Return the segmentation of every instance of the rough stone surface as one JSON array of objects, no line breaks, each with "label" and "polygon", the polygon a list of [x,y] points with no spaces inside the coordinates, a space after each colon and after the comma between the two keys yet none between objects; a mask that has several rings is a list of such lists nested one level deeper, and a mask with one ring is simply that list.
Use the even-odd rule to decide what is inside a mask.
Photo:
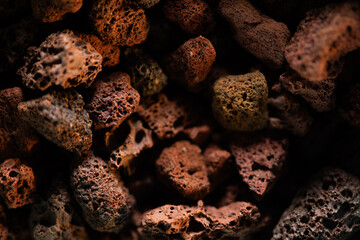
[{"label": "rough stone surface", "polygon": [[214,63],[216,57],[216,53],[214,48],[210,41],[204,37],[200,36],[188,40],[169,56],[167,60],[167,64],[165,68],[170,79],[176,81],[189,89],[193,88],[195,86],[204,80],[209,72],[213,63]]},{"label": "rough stone surface", "polygon": [[43,91],[52,86],[60,86],[64,88],[76,87],[81,84],[83,84],[87,87],[91,85],[97,75],[102,69],[102,56],[89,44],[77,37],[70,31],[64,31],[49,35],[39,48],[35,47],[29,48],[27,57],[25,57],[25,65],[17,71],[22,78],[24,84],[31,89],[38,89]]},{"label": "rough stone surface", "polygon": [[319,112],[328,111],[335,107],[335,88],[336,84],[334,79],[327,79],[321,80],[316,82],[307,80],[301,77],[295,72],[288,72],[281,75],[279,79],[283,87],[288,91],[295,95],[299,95],[312,106],[312,108]]},{"label": "rough stone surface", "polygon": [[33,129],[24,121],[20,117],[17,109],[17,105],[24,100],[23,91],[18,87],[5,89],[0,91],[0,159],[5,159],[9,157],[25,156],[30,154],[35,148],[38,144],[39,140]]},{"label": "rough stone surface", "polygon": [[356,127],[360,127],[360,85],[359,83],[347,89],[345,93],[343,95],[339,109],[339,111],[343,119],[344,119],[351,125]]},{"label": "rough stone surface", "polygon": [[68,90],[66,91],[53,91],[39,98],[20,103],[18,107],[21,117],[46,138],[61,147],[73,152],[83,153],[88,151],[92,144],[92,134],[91,127],[92,121],[90,120],[89,115],[83,108],[84,104],[82,96],[73,90]]},{"label": "rough stone surface", "polygon": [[54,1],[44,0],[31,0],[31,4],[33,11],[34,16],[44,22],[53,22],[57,21],[62,20],[65,14],[68,13],[74,13],[78,11],[82,6],[83,0],[58,0]]},{"label": "rough stone surface", "polygon": [[262,222],[260,213],[256,206],[250,203],[244,202],[234,202],[218,209],[211,206],[204,206],[192,207],[184,205],[165,205],[149,211],[145,213],[142,219],[142,223],[141,232],[150,239],[187,239],[191,240],[200,239],[247,239],[254,232],[264,226],[264,222]]},{"label": "rough stone surface", "polygon": [[79,33],[75,33],[75,35],[82,39],[84,41],[92,45],[96,50],[98,52],[102,55],[103,60],[102,65],[104,67],[109,67],[116,66],[120,61],[120,48],[106,43],[101,40],[96,36],[92,34]]},{"label": "rough stone surface", "polygon": [[36,189],[35,182],[35,177],[32,168],[26,165],[19,160],[21,159],[9,159],[0,164],[0,194],[8,208],[18,208],[23,206],[29,204],[33,203],[34,199],[34,194]]},{"label": "rough stone surface", "polygon": [[307,13],[306,17],[300,24],[297,31],[290,41],[285,51],[285,56],[291,68],[298,72],[303,78],[316,81],[334,77],[339,71],[339,60],[343,55],[360,47],[360,4],[356,1],[329,5],[321,9],[316,9]]},{"label": "rough stone surface", "polygon": [[239,45],[258,58],[270,67],[277,69],[283,65],[284,59],[284,53],[286,45],[291,36],[291,34],[288,28],[284,23],[278,22],[259,12],[249,1],[243,0],[221,0],[218,7],[219,12],[231,25],[235,33],[235,39]]},{"label": "rough stone surface", "polygon": [[269,120],[271,129],[272,128],[281,130],[285,129],[291,132],[296,135],[303,136],[307,134],[312,124],[313,119],[305,107],[293,96],[288,93],[283,93],[278,96],[269,98],[269,105],[274,108],[271,112],[271,116]]},{"label": "rough stone surface", "polygon": [[90,18],[95,29],[103,40],[113,45],[130,46],[144,42],[147,37],[149,29],[149,24],[144,11],[136,2],[127,0],[96,0],[93,4],[90,13]]},{"label": "rough stone surface", "polygon": [[147,8],[145,9],[153,7],[155,5],[161,1],[159,0],[134,0],[143,8]]},{"label": "rough stone surface", "polygon": [[48,198],[37,203],[32,206],[32,209],[30,221],[33,226],[33,239],[38,240],[48,239],[54,240],[59,239],[74,240],[78,239],[85,240],[89,239],[85,227],[81,223],[74,207],[74,203],[65,187],[62,184],[51,191]]},{"label": "rough stone surface", "polygon": [[287,155],[287,147],[288,143],[286,139],[272,134],[257,133],[253,134],[244,134],[240,135],[230,144],[231,152],[234,157],[240,174],[243,180],[254,194],[256,198],[260,199],[268,192],[279,177]]},{"label": "rough stone surface", "polygon": [[0,206],[0,240],[14,240],[16,239],[14,234],[10,232],[8,228],[5,223],[6,222],[6,218],[5,209],[1,204]]},{"label": "rough stone surface", "polygon": [[201,124],[201,125],[190,127],[183,130],[183,133],[186,134],[189,139],[194,143],[198,145],[203,145],[209,138],[211,134],[212,130],[209,124]]},{"label": "rough stone surface", "polygon": [[110,171],[107,163],[101,159],[91,154],[90,153],[89,157],[73,170],[71,178],[71,184],[73,188],[75,197],[82,209],[85,219],[94,230],[105,232],[119,232],[128,221],[129,219],[131,210],[134,204],[134,200],[125,187],[123,186],[118,173]]},{"label": "rough stone surface", "polygon": [[216,81],[213,87],[214,95],[213,94],[212,106],[214,117],[224,128],[237,131],[252,131],[262,129],[267,125],[268,117],[267,104],[268,92],[267,83],[263,74],[259,72],[256,72],[243,75],[230,75],[222,77]]},{"label": "rough stone surface", "polygon": [[179,141],[169,147],[164,149],[155,163],[160,178],[163,182],[179,192],[183,196],[193,200],[201,199],[210,192],[210,184],[207,175],[207,171],[204,158],[201,153],[201,149],[196,145],[194,145],[187,141]]},{"label": "rough stone surface", "polygon": [[132,88],[130,78],[128,74],[121,72],[115,72],[104,78],[97,80],[93,85],[90,91],[92,90],[90,99],[86,105],[86,108],[94,122],[94,125],[96,129],[119,126],[130,114],[134,112],[140,101],[140,96],[136,89]]},{"label": "rough stone surface", "polygon": [[299,191],[297,195],[292,202],[290,206],[283,214],[273,232],[272,240],[280,239],[350,239],[351,235],[360,230],[360,211],[359,207],[360,197],[360,182],[358,178],[347,173],[339,169],[326,169],[321,172],[307,187]]},{"label": "rough stone surface", "polygon": [[186,124],[189,120],[189,112],[185,106],[176,101],[169,101],[165,94],[160,94],[154,98],[148,98],[140,105],[138,109],[138,113],[147,123],[152,131],[161,139],[171,138],[178,134],[179,132],[183,131]]},{"label": "rough stone surface", "polygon": [[129,119],[127,122],[130,128],[130,132],[126,139],[124,143],[111,153],[110,158],[110,167],[117,169],[121,167],[125,168],[128,174],[132,174],[134,171],[134,167],[132,164],[132,160],[137,156],[144,150],[152,147],[154,143],[152,139],[152,131],[144,127],[140,119],[135,121]]},{"label": "rough stone surface", "polygon": [[163,10],[166,18],[173,22],[177,23],[181,28],[181,29],[190,34],[196,35],[205,34],[209,32],[214,28],[215,24],[214,15],[211,9],[205,1],[199,0],[167,0],[163,6]]}]

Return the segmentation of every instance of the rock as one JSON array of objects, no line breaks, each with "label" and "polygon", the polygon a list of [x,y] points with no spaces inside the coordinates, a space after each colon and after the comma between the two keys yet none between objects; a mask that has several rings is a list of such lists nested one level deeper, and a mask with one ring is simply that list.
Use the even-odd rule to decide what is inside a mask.
[{"label": "rock", "polygon": [[43,0],[31,0],[31,4],[34,16],[44,22],[53,22],[57,21],[62,20],[65,14],[70,13],[74,13],[78,11],[79,11],[82,6],[83,0],[59,0],[55,1]]},{"label": "rock", "polygon": [[155,5],[161,1],[159,0],[134,0],[143,8],[147,8],[145,9],[153,7]]},{"label": "rock", "polygon": [[352,235],[360,230],[360,211],[359,207],[360,197],[360,182],[358,178],[347,173],[339,169],[326,169],[316,176],[308,186],[298,192],[288,209],[284,212],[274,230],[272,240],[281,239],[316,239],[350,239]]},{"label": "rock", "polygon": [[298,29],[290,41],[285,51],[285,56],[291,68],[297,72],[304,78],[313,81],[317,81],[335,77],[341,69],[341,65],[338,60],[347,53],[360,47],[360,3],[351,1],[337,4],[330,4],[323,8],[313,10],[307,13],[305,19],[299,24]]},{"label": "rock", "polygon": [[107,163],[98,157],[91,154],[86,159],[73,170],[71,177],[71,184],[74,191],[74,195],[79,205],[81,206],[85,219],[94,230],[102,232],[118,232],[126,225],[129,220],[132,208],[134,204],[134,200],[122,183],[119,174],[110,170]]},{"label": "rock", "polygon": [[91,126],[92,122],[89,117],[89,115],[83,108],[84,104],[82,96],[73,90],[69,90],[65,91],[53,91],[39,98],[20,103],[18,107],[22,119],[26,121],[41,134],[50,141],[54,142],[56,145],[72,152],[85,153],[89,150],[92,144],[92,135]]},{"label": "rock", "polygon": [[133,113],[139,104],[140,100],[140,96],[136,89],[131,86],[130,78],[128,74],[121,72],[115,72],[106,77],[100,79],[94,83],[90,90],[90,98],[86,105],[86,108],[94,122],[95,129],[99,129],[119,126],[129,115]]},{"label": "rock", "polygon": [[179,192],[184,197],[194,200],[199,200],[206,196],[210,190],[210,184],[207,175],[207,170],[204,158],[201,153],[201,149],[196,145],[194,145],[187,141],[179,141],[169,147],[164,149],[155,163],[158,175],[163,182]]},{"label": "rock", "polygon": [[213,87],[214,93],[212,103],[213,114],[216,120],[226,129],[237,131],[252,131],[262,129],[267,125],[268,117],[267,104],[268,92],[267,83],[263,74],[259,72],[256,72],[243,75],[230,75],[219,78],[215,83]]},{"label": "rock", "polygon": [[344,93],[338,110],[343,119],[345,119],[351,126],[360,127],[360,84],[358,83],[348,88]]},{"label": "rock", "polygon": [[100,36],[104,41],[113,45],[130,46],[143,43],[147,37],[149,29],[149,24],[144,11],[136,2],[127,0],[96,0],[93,4],[90,13],[90,18],[95,29]]},{"label": "rock", "polygon": [[167,0],[163,7],[164,14],[167,19],[178,24],[182,30],[189,34],[194,35],[206,34],[213,30],[215,26],[214,14],[210,7],[209,7],[207,3],[201,0]]},{"label": "rock", "polygon": [[90,44],[83,41],[77,37],[70,31],[64,31],[49,35],[44,42],[42,42],[39,48],[33,47],[29,48],[27,57],[25,57],[25,66],[19,69],[18,73],[22,78],[24,85],[31,89],[37,89],[43,91],[54,86],[60,86],[63,88],[68,88],[75,87],[82,84],[87,87],[91,85],[97,75],[102,69],[102,57]]},{"label": "rock", "polygon": [[26,165],[20,161],[17,157],[16,159],[8,159],[0,164],[0,194],[8,208],[18,208],[23,206],[34,202],[34,195],[36,190],[35,179],[34,173],[32,168]]},{"label": "rock", "polygon": [[210,41],[204,37],[200,36],[188,40],[169,56],[166,61],[167,65],[165,67],[167,73],[170,79],[175,81],[183,85],[189,89],[191,89],[204,80],[209,72],[213,63],[214,63],[216,57],[216,53],[214,48]]},{"label": "rock", "polygon": [[235,39],[239,45],[259,59],[271,68],[278,69],[282,67],[284,60],[284,53],[286,45],[291,36],[291,34],[288,28],[284,23],[278,22],[263,14],[258,10],[247,0],[221,0],[218,7],[218,10],[221,16],[231,24],[235,34]]}]

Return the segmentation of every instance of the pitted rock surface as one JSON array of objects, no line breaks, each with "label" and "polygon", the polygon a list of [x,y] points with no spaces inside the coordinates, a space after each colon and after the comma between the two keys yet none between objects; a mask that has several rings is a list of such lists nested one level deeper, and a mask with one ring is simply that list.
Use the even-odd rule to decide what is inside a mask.
[{"label": "pitted rock surface", "polygon": [[83,0],[58,0],[54,1],[44,0],[31,0],[31,4],[34,16],[44,22],[53,22],[57,21],[62,20],[65,14],[70,13],[74,13],[78,11],[79,11],[82,6]]},{"label": "pitted rock surface", "polygon": [[71,31],[64,31],[62,32],[54,33],[48,36],[45,41],[41,43],[40,47],[31,47],[28,51],[28,56],[25,57],[25,65],[17,71],[22,78],[23,82],[28,88],[41,90],[42,91],[54,86],[60,86],[64,88],[68,88],[75,87],[82,84],[86,87],[90,86],[99,72],[102,70],[102,56],[88,43],[75,36]]},{"label": "pitted rock surface", "polygon": [[83,109],[84,105],[82,96],[73,90],[67,90],[65,91],[53,91],[39,98],[20,103],[18,107],[22,119],[26,121],[41,134],[50,141],[54,142],[57,145],[72,152],[83,153],[87,152],[90,148],[92,144],[92,133],[91,128],[92,122],[89,117],[89,114]]}]

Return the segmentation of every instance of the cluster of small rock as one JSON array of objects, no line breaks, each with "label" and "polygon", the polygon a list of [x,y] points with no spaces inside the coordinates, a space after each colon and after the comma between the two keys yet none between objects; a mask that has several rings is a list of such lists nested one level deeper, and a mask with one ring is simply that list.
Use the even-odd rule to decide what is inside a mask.
[{"label": "cluster of small rock", "polygon": [[[0,2],[0,141],[0,239],[221,239],[357,239],[360,235],[360,184],[357,160],[360,155],[358,140],[360,135],[360,84],[358,80],[360,57],[360,3],[356,1],[303,1],[297,10],[292,3],[296,0],[115,0],[38,0],[9,2]],[[280,15],[278,7],[294,12]]]}]

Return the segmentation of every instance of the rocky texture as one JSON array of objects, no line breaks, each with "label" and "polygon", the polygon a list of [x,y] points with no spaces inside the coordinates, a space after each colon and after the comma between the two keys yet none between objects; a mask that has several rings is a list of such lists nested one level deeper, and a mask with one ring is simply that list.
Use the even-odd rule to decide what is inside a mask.
[{"label": "rocky texture", "polygon": [[183,196],[190,199],[195,200],[201,199],[210,192],[210,184],[207,175],[207,171],[204,159],[201,153],[201,149],[196,145],[194,145],[187,141],[179,141],[169,147],[164,149],[155,163],[160,178],[163,182],[179,192]]},{"label": "rocky texture", "polygon": [[95,129],[98,129],[118,126],[133,112],[134,112],[140,101],[140,96],[136,89],[131,86],[130,78],[128,74],[121,72],[115,72],[108,76],[98,80],[94,83],[90,91],[91,91],[90,98],[86,105],[86,108],[94,122]]},{"label": "rocky texture", "polygon": [[257,199],[261,199],[272,187],[279,177],[283,167],[287,154],[287,147],[288,143],[287,140],[279,136],[273,134],[261,133],[256,133],[254,134],[243,134],[236,137],[230,145],[231,151],[234,157],[240,174],[243,180],[254,194]]},{"label": "rocky texture", "polygon": [[360,182],[358,178],[347,173],[339,169],[326,169],[316,176],[310,184],[299,192],[292,202],[290,206],[283,214],[273,232],[272,240],[279,239],[349,239],[352,235],[360,230],[360,213],[359,209],[360,195]]},{"label": "rocky texture", "polygon": [[167,0],[163,6],[163,10],[166,18],[173,22],[177,23],[181,28],[184,31],[189,34],[196,35],[205,34],[209,32],[214,28],[215,24],[214,15],[211,9],[205,1],[199,0]]},{"label": "rocky texture", "polygon": [[156,61],[146,54],[140,49],[129,48],[125,51],[127,68],[130,73],[131,77],[132,85],[140,92],[141,96],[148,96],[153,95],[160,92],[164,88],[167,83],[167,77],[159,65],[157,61]]},{"label": "rocky texture", "polygon": [[271,112],[270,122],[270,127],[276,129],[280,130],[285,129],[291,132],[296,135],[303,136],[307,134],[312,124],[313,119],[305,107],[293,96],[288,93],[283,93],[275,97],[269,98],[269,105],[273,108]]},{"label": "rocky texture", "polygon": [[328,111],[335,107],[335,88],[336,84],[334,79],[327,79],[321,80],[316,82],[307,80],[301,77],[295,72],[288,72],[281,75],[279,79],[284,89],[285,89],[295,95],[299,95],[306,101],[317,111],[320,112]]},{"label": "rocky texture", "polygon": [[0,164],[0,194],[8,208],[18,208],[23,206],[29,204],[33,203],[34,199],[34,195],[36,188],[35,181],[35,177],[32,168],[26,165],[19,160],[21,159],[8,159]]},{"label": "rocky texture", "polygon": [[140,154],[144,150],[153,147],[152,131],[144,127],[140,119],[135,121],[129,119],[127,122],[130,128],[130,132],[126,138],[124,143],[111,153],[109,162],[111,167],[117,169],[121,167],[125,168],[128,174],[132,174],[135,170],[133,165],[132,160]]},{"label": "rocky texture", "polygon": [[257,231],[264,226],[265,222],[261,220],[260,212],[255,205],[245,202],[234,202],[218,209],[211,206],[205,206],[191,207],[184,205],[165,205],[149,211],[145,213],[142,219],[142,225],[141,230],[144,235],[150,239],[199,239],[247,239],[252,233]]},{"label": "rocky texture", "polygon": [[82,6],[83,0],[59,0],[55,1],[43,0],[31,0],[31,4],[33,11],[34,16],[44,22],[53,22],[57,21],[62,20],[65,14],[70,13],[74,13],[78,11]]},{"label": "rocky texture", "polygon": [[347,53],[354,50],[360,46],[360,4],[354,1],[329,5],[321,9],[316,9],[308,12],[305,19],[299,24],[297,32],[294,35],[286,48],[285,55],[290,67],[299,73],[305,79],[316,81],[334,77],[339,71],[339,59]]},{"label": "rocky texture", "polygon": [[170,79],[176,81],[181,84],[190,89],[194,87],[205,79],[210,70],[212,65],[214,62],[216,57],[216,53],[214,48],[210,41],[204,37],[200,36],[199,37],[190,39],[182,45],[174,52],[167,58],[166,64],[165,68]]},{"label": "rocky texture", "polygon": [[80,239],[85,240],[89,239],[85,228],[82,224],[75,210],[74,205],[70,195],[66,189],[61,183],[56,188],[51,190],[48,198],[37,203],[32,206],[32,211],[30,221],[33,227],[33,232],[32,236],[34,240],[53,239],[60,239],[73,240]]},{"label": "rocky texture", "polygon": [[19,113],[17,109],[17,105],[24,100],[23,91],[18,87],[5,89],[0,91],[0,159],[5,159],[9,157],[26,156],[33,152],[33,151],[38,144],[39,140],[33,129],[24,121],[20,118]]},{"label": "rocky texture", "polygon": [[263,74],[259,72],[256,72],[243,75],[230,75],[219,78],[215,83],[212,90],[214,91],[212,103],[213,114],[216,120],[226,129],[238,131],[252,131],[262,129],[267,125],[268,117],[267,104],[268,92],[267,83]]},{"label": "rocky texture", "polygon": [[130,216],[130,212],[134,204],[134,201],[131,195],[129,195],[128,191],[122,184],[119,174],[110,170],[106,162],[90,153],[87,159],[86,159],[73,170],[71,178],[71,184],[73,188],[75,197],[82,209],[85,219],[94,230],[105,232],[119,232],[128,221]]},{"label": "rocky texture", "polygon": [[120,49],[119,47],[108,44],[99,39],[96,35],[91,34],[79,33],[75,33],[75,35],[82,39],[84,41],[92,45],[96,50],[98,52],[102,55],[103,60],[102,65],[104,67],[109,67],[116,66],[120,61]]},{"label": "rocky texture", "polygon": [[358,83],[348,88],[343,95],[339,109],[340,114],[342,117],[344,119],[351,125],[356,127],[360,127],[360,83]]},{"label": "rocky texture", "polygon": [[235,34],[235,39],[239,45],[258,58],[270,67],[277,69],[283,65],[285,47],[291,35],[289,29],[284,23],[278,22],[261,13],[247,0],[221,0],[218,7],[219,12],[231,25]]},{"label": "rocky texture", "polygon": [[153,98],[149,98],[144,101],[138,108],[138,113],[146,122],[149,126],[152,131],[161,139],[172,138],[180,132],[184,130],[186,123],[190,121],[189,112],[187,108],[183,105],[176,101],[169,101],[165,94],[160,94]]},{"label": "rocky texture", "polygon": [[6,218],[5,209],[1,204],[0,207],[0,240],[14,240],[16,239],[14,234],[10,232],[7,226],[6,225]]},{"label": "rocky texture", "polygon": [[24,66],[18,70],[18,74],[22,77],[24,85],[32,89],[45,90],[50,87],[55,86],[59,86],[66,88],[75,87],[82,84],[87,87],[91,85],[97,75],[102,69],[101,65],[102,61],[102,57],[90,44],[83,41],[77,37],[70,31],[64,31],[49,35],[44,42],[42,42],[39,48],[35,47],[29,48],[27,57],[25,57],[25,66]]},{"label": "rocky texture", "polygon": [[186,134],[189,139],[194,143],[198,145],[203,145],[209,138],[211,134],[212,131],[211,126],[205,123],[200,125],[187,128],[183,130],[183,133]]},{"label": "rocky texture", "polygon": [[155,5],[161,1],[159,0],[134,0],[143,8],[150,8],[154,6]]},{"label": "rocky texture", "polygon": [[135,1],[123,0],[96,0],[93,4],[90,13],[90,18],[95,29],[103,40],[113,45],[130,46],[144,42],[147,37],[149,29],[149,24],[144,11]]},{"label": "rocky texture", "polygon": [[84,104],[82,96],[73,90],[69,90],[65,91],[53,91],[39,98],[20,103],[18,109],[22,118],[26,121],[47,139],[53,142],[60,147],[64,148],[72,152],[84,153],[88,151],[92,144],[92,135],[91,126],[92,122],[89,117],[89,115],[83,108]]}]

